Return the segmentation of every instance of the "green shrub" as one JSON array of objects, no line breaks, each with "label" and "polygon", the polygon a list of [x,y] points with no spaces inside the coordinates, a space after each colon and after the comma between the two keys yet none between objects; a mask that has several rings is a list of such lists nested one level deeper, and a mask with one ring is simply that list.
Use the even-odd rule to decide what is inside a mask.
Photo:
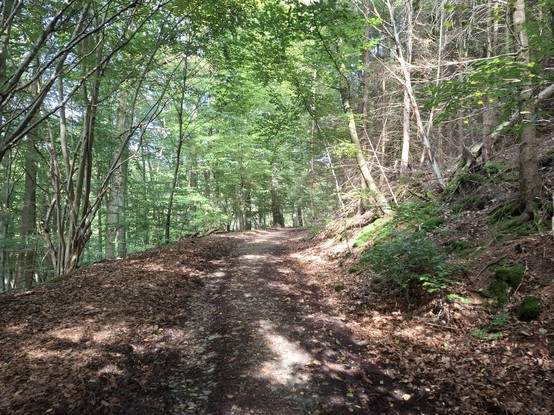
[{"label": "green shrub", "polygon": [[429,232],[437,228],[442,225],[445,221],[445,219],[441,217],[431,217],[423,222],[420,227],[422,231],[423,231]]},{"label": "green shrub", "polygon": [[484,164],[483,168],[487,175],[491,176],[501,172],[501,171],[505,170],[507,166],[506,163],[498,162],[491,162],[489,161]]},{"label": "green shrub", "polygon": [[409,291],[416,286],[423,287],[427,292],[432,293],[452,286],[458,283],[452,277],[462,269],[460,265],[446,263],[442,250],[433,240],[421,233],[410,234],[403,232],[396,232],[391,239],[379,243],[364,252],[361,256],[361,262],[368,264],[379,276],[379,283],[395,286],[405,291]]},{"label": "green shrub", "polygon": [[528,321],[535,320],[540,314],[542,309],[539,297],[529,296],[524,298],[520,306],[519,315],[519,319],[523,321]]},{"label": "green shrub", "polygon": [[494,278],[499,281],[502,281],[506,283],[510,286],[515,289],[519,286],[522,281],[524,274],[525,270],[525,266],[521,265],[516,265],[518,266],[506,267],[498,268],[495,273]]},{"label": "green shrub", "polygon": [[448,251],[451,252],[461,252],[466,250],[471,247],[471,243],[469,241],[462,239],[454,239],[447,242]]},{"label": "green shrub", "polygon": [[490,325],[494,327],[501,327],[505,325],[509,322],[510,318],[510,315],[505,311],[503,311],[494,316],[492,320],[491,321]]},{"label": "green shrub", "polygon": [[493,280],[490,284],[487,290],[483,292],[483,296],[493,299],[497,305],[504,305],[508,300],[508,290],[509,286],[506,282],[497,280]]}]

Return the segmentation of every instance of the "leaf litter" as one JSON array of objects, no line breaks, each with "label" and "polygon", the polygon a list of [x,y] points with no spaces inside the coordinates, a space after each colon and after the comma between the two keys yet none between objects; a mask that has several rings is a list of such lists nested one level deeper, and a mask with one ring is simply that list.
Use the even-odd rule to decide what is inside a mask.
[{"label": "leaf litter", "polygon": [[1,317],[0,336],[0,414],[320,414],[467,414],[471,413],[552,414],[552,320],[548,312],[542,320],[524,324],[513,320],[501,328],[504,335],[494,340],[473,337],[470,330],[490,319],[480,306],[436,298],[424,309],[409,313],[360,288],[364,286],[345,270],[344,262],[317,241],[308,241],[301,230],[268,230],[185,239],[175,244],[131,255],[121,260],[104,261],[80,270],[69,278],[25,292],[13,292],[0,296]]}]

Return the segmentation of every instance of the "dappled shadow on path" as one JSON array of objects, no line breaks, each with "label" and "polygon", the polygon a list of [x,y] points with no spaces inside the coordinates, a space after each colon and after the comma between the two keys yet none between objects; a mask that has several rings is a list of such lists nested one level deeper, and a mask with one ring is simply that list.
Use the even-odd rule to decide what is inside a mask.
[{"label": "dappled shadow on path", "polygon": [[384,368],[380,368],[377,362],[368,362],[364,343],[353,338],[343,321],[336,317],[317,285],[312,283],[301,266],[288,255],[285,243],[301,236],[293,231],[273,231],[247,242],[238,252],[228,267],[225,278],[214,283],[212,289],[218,291],[218,310],[210,331],[221,335],[209,347],[217,363],[218,388],[215,399],[211,399],[206,413],[237,414],[339,414],[343,413],[376,414],[398,413],[409,414],[432,413],[422,405],[426,402],[393,381]]},{"label": "dappled shadow on path", "polygon": [[341,320],[335,316],[317,285],[311,282],[303,268],[287,254],[286,244],[299,239],[302,234],[291,229],[230,235],[216,235],[203,239],[187,239],[178,244],[95,265],[62,282],[28,291],[0,296],[0,339],[0,414],[52,413],[62,414],[397,414],[433,413],[423,406],[425,400],[394,382],[385,369],[367,359],[363,342],[356,341]]}]

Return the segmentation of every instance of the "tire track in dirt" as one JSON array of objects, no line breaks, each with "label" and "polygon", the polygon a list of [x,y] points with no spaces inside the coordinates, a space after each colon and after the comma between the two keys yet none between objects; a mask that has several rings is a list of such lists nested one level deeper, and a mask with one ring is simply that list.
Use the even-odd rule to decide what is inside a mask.
[{"label": "tire track in dirt", "polygon": [[270,230],[249,232],[235,236],[239,244],[230,256],[210,261],[204,288],[191,299],[192,315],[184,328],[190,335],[189,340],[193,353],[187,358],[186,367],[176,370],[174,382],[177,386],[179,398],[171,413],[190,414],[237,415],[274,414],[419,414],[432,412],[418,408],[418,398],[414,397],[409,403],[401,399],[408,391],[388,377],[384,370],[367,361],[364,343],[355,340],[343,321],[336,317],[316,284],[299,263],[287,254],[287,246],[299,241],[304,233],[296,230]]}]

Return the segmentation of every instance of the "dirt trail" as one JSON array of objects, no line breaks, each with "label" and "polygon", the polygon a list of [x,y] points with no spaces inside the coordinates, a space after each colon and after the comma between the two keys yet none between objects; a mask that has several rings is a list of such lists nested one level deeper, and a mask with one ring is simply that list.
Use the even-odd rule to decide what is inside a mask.
[{"label": "dirt trail", "polygon": [[382,370],[368,363],[364,353],[365,343],[354,339],[343,321],[334,315],[332,308],[325,301],[317,285],[317,270],[308,269],[290,255],[288,248],[298,242],[303,234],[293,230],[247,232],[237,249],[227,259],[212,261],[214,267],[206,278],[204,289],[193,297],[191,310],[195,312],[187,324],[187,331],[195,334],[194,343],[198,346],[191,360],[199,370],[191,370],[184,376],[197,387],[198,394],[191,399],[190,393],[174,409],[174,413],[238,414],[380,414],[393,413],[414,414],[423,413],[412,404],[403,404],[403,397],[410,392],[393,383]]},{"label": "dirt trail", "polygon": [[392,380],[387,369],[368,359],[372,354],[366,343],[355,339],[334,310],[329,294],[322,291],[321,266],[294,253],[303,243],[304,232],[290,229],[258,231],[188,239],[165,247],[94,265],[63,281],[26,292],[9,293],[0,297],[0,414],[131,414],[135,415],[182,414],[242,415],[251,414],[430,414],[426,399]]}]

